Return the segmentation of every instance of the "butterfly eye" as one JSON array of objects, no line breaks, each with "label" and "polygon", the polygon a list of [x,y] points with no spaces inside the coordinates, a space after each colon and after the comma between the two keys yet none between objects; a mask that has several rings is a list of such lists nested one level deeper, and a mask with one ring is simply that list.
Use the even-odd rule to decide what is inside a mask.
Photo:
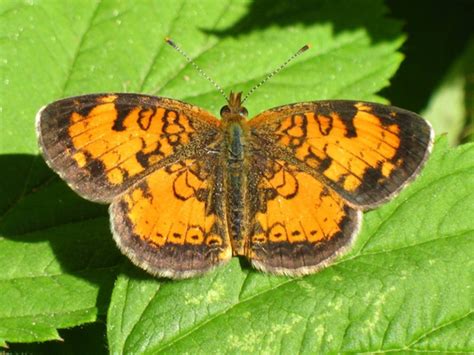
[{"label": "butterfly eye", "polygon": [[245,118],[248,114],[248,112],[246,108],[245,107],[241,107],[240,110],[239,114],[242,116],[245,116]]},{"label": "butterfly eye", "polygon": [[223,106],[220,111],[220,113],[221,117],[226,114],[229,114],[231,112],[230,108],[226,105],[227,106]]}]

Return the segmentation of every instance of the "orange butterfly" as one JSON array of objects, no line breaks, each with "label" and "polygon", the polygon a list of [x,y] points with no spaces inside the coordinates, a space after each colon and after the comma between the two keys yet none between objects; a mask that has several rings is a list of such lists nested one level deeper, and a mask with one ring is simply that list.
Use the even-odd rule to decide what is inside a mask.
[{"label": "orange butterfly", "polygon": [[358,233],[361,221],[361,211],[375,207],[393,197],[416,176],[428,157],[432,146],[433,132],[429,123],[414,113],[399,108],[368,102],[334,100],[296,103],[273,108],[247,120],[247,111],[242,105],[241,93],[230,93],[226,106],[221,109],[221,121],[201,108],[173,99],[136,94],[93,94],[58,100],[41,109],[37,116],[37,131],[40,147],[47,163],[80,195],[92,201],[110,203],[110,217],[113,236],[119,247],[135,264],[155,275],[173,278],[184,278],[203,273],[237,255],[246,256],[256,268],[276,274],[299,275],[311,273],[325,265],[347,247]]}]

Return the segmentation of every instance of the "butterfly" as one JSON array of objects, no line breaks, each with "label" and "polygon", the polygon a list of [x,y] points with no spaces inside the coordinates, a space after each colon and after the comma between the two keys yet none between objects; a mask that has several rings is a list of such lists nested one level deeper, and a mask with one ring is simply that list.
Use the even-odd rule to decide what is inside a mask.
[{"label": "butterfly", "polygon": [[333,100],[296,103],[269,109],[248,120],[241,94],[231,92],[226,105],[220,110],[221,120],[199,107],[168,98],[126,93],[93,94],[68,98],[51,103],[40,110],[36,120],[39,145],[46,162],[77,193],[88,200],[109,204],[111,230],[118,247],[135,264],[154,275],[176,279],[196,276],[227,262],[235,255],[245,256],[258,269],[275,274],[302,275],[312,273],[326,265],[349,246],[359,232],[363,210],[374,208],[394,197],[405,185],[416,177],[431,152],[433,131],[429,123],[416,114],[396,107],[361,101]]},{"label": "butterfly", "polygon": [[362,211],[373,208],[394,197],[405,185],[416,177],[430,154],[434,133],[429,123],[416,114],[396,107],[361,101],[333,100],[295,103],[270,109],[249,120],[243,103],[250,94],[310,46],[305,45],[279,67],[269,74],[242,99],[242,92],[228,95],[170,38],[166,42],[176,50],[226,97],[227,103],[220,111],[221,120],[199,107],[174,99],[139,94],[121,93],[93,94],[62,99],[44,107],[37,113],[36,126],[40,149],[47,163],[77,193],[88,200],[109,204],[111,230],[118,247],[133,263],[154,275],[176,279],[196,276],[227,262],[235,255],[247,257],[255,268],[271,273],[295,276],[309,274],[328,264],[351,244],[360,229]]}]

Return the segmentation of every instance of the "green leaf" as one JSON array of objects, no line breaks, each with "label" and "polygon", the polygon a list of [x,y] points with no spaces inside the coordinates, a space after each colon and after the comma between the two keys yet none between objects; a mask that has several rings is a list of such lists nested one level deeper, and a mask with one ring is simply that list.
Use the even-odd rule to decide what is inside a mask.
[{"label": "green leaf", "polygon": [[[171,36],[226,90],[248,90],[306,42],[314,46],[265,85],[248,100],[248,111],[255,114],[272,106],[296,101],[335,98],[382,100],[375,94],[386,85],[402,59],[396,51],[403,40],[398,23],[387,19],[382,1],[366,0],[326,0],[294,2],[256,1],[142,1],[87,0],[74,2],[7,0],[0,3],[0,67],[2,90],[0,97],[0,197],[0,346],[8,342],[29,342],[60,338],[56,330],[94,321],[105,311],[118,268],[123,264],[108,312],[108,336],[111,352],[218,350],[332,350],[401,348],[414,349],[440,349],[442,344],[454,344],[449,349],[469,349],[469,342],[442,342],[443,338],[467,335],[466,306],[466,267],[472,227],[464,217],[472,203],[463,193],[427,188],[426,194],[437,194],[444,207],[452,207],[452,217],[432,217],[433,233],[414,228],[424,209],[416,214],[417,207],[426,206],[423,199],[405,203],[402,197],[368,216],[364,230],[353,252],[338,264],[318,274],[295,280],[256,273],[235,259],[230,264],[202,278],[177,282],[152,279],[133,267],[119,255],[108,230],[107,208],[80,199],[49,171],[37,153],[33,116],[42,105],[66,96],[103,91],[140,92],[172,97],[195,103],[217,114],[224,100],[183,58],[163,42],[164,36]],[[433,165],[431,181],[455,179],[459,166],[472,173],[459,150],[451,152],[440,147],[439,156],[446,154],[446,162]],[[439,301],[436,316],[431,311],[429,300]],[[415,292],[424,286],[430,293],[424,298]],[[450,278],[449,288],[438,278],[444,275]],[[445,306],[441,301],[445,295],[451,304]],[[387,213],[400,204],[400,212]],[[399,309],[420,306],[419,311]],[[438,251],[446,252],[445,259],[439,258]],[[433,262],[433,276],[426,269]],[[385,309],[383,299],[390,301]]]},{"label": "green leaf", "polygon": [[109,236],[106,218],[101,218],[89,221],[67,224],[27,233],[11,235],[5,235],[0,240],[0,270],[2,270],[0,281],[2,291],[0,295],[0,338],[14,342],[24,341],[28,342],[59,338],[55,328],[63,328],[97,320],[97,314],[104,312],[108,302],[108,295],[115,277],[118,254]]},{"label": "green leaf", "polygon": [[[105,314],[118,265],[122,259],[110,237],[105,207],[82,200],[48,170],[37,156],[22,154],[0,155],[0,165],[5,167],[0,178],[1,200],[0,235],[0,305],[0,345],[4,345],[5,340],[12,342],[29,342],[60,338],[56,330],[96,320],[99,313]],[[18,169],[25,169],[23,175],[25,180],[17,178]]]}]

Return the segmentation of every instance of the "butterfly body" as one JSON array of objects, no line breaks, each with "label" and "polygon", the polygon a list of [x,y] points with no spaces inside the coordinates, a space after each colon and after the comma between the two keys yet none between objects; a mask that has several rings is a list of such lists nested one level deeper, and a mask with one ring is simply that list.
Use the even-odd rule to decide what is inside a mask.
[{"label": "butterfly body", "polygon": [[232,245],[233,255],[245,255],[245,244],[247,227],[246,222],[248,212],[246,208],[247,188],[249,168],[248,155],[252,153],[249,150],[249,132],[247,124],[246,110],[243,109],[240,101],[241,93],[235,94],[231,93],[229,101],[229,105],[225,106],[221,111],[223,130],[225,137],[222,149],[223,155],[222,164],[224,168],[226,177],[225,186],[226,195],[225,202],[226,218]]},{"label": "butterfly body", "polygon": [[224,163],[226,175],[226,194],[228,195],[225,200],[226,202],[226,216],[232,243],[233,253],[237,255],[243,254],[242,247],[243,249],[242,241],[244,240],[245,228],[244,222],[245,218],[245,206],[244,202],[246,194],[246,186],[248,170],[246,159],[244,131],[240,123],[235,122],[230,124],[227,130],[226,145],[224,149],[225,158]]},{"label": "butterfly body", "polygon": [[136,94],[87,94],[61,100],[42,108],[36,117],[39,145],[47,163],[80,195],[90,200],[111,204],[109,209],[112,234],[119,248],[137,265],[155,275],[173,278],[183,278],[201,274],[239,254],[248,258],[256,268],[277,274],[300,275],[311,273],[326,265],[350,245],[359,230],[363,210],[375,207],[393,197],[418,174],[432,149],[433,131],[427,122],[412,112],[390,106],[358,101],[321,101],[297,103],[276,107],[247,120],[247,110],[241,105],[241,93],[230,94],[227,105],[221,109],[221,120],[196,106],[172,99]]}]

